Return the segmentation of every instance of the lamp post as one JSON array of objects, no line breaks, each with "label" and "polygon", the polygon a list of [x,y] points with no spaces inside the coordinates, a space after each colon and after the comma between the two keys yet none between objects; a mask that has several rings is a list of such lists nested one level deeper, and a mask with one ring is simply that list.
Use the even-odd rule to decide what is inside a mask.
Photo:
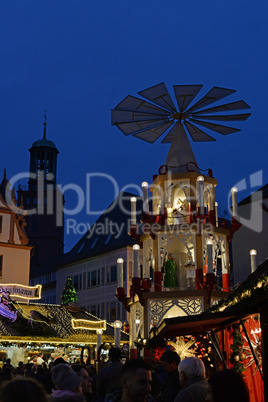
[{"label": "lamp post", "polygon": [[214,273],[213,268],[213,242],[210,240],[208,240],[207,243],[207,268],[208,268],[207,272],[210,273]]},{"label": "lamp post", "polygon": [[123,266],[124,260],[122,258],[118,258],[117,261],[117,272],[118,284],[118,288],[122,288],[124,287],[123,284]]},{"label": "lamp post", "polygon": [[251,267],[251,273],[253,273],[257,268],[257,251],[255,249],[251,249],[250,251]]},{"label": "lamp post", "polygon": [[198,184],[198,200],[199,204],[198,213],[200,215],[204,215],[206,214],[206,210],[204,206],[204,177],[202,176],[198,176],[197,180]]},{"label": "lamp post", "polygon": [[116,320],[114,323],[114,341],[115,347],[116,347],[120,348],[121,334],[122,322],[120,320]]},{"label": "lamp post", "polygon": [[133,273],[133,277],[136,278],[140,277],[139,268],[139,254],[140,246],[137,244],[136,243],[133,247],[133,267],[134,265]]},{"label": "lamp post", "polygon": [[215,202],[215,215],[216,227],[218,227],[218,204],[219,203]]},{"label": "lamp post", "polygon": [[131,197],[130,202],[131,200],[131,225],[136,225],[136,201],[137,201],[136,197]]},{"label": "lamp post", "polygon": [[102,329],[98,329],[96,332],[97,336],[97,343],[96,350],[96,354],[98,357],[98,352],[100,347],[102,343],[102,337],[103,331]]},{"label": "lamp post", "polygon": [[145,213],[149,213],[149,209],[148,194],[148,183],[146,182],[144,182],[140,185],[142,186],[143,198],[143,210]]},{"label": "lamp post", "polygon": [[231,191],[232,195],[232,214],[235,218],[238,214],[238,213],[237,206],[238,208],[237,199],[237,193],[238,189],[236,187],[232,187]]}]

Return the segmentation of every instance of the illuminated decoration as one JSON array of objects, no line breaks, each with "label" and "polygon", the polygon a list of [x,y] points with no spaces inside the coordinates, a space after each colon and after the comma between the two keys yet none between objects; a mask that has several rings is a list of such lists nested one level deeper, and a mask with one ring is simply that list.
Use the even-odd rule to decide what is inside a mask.
[{"label": "illuminated decoration", "polygon": [[41,291],[42,287],[41,285],[31,286],[26,286],[19,284],[2,284],[1,282],[0,287],[0,294],[4,292],[9,292],[10,296],[14,296],[19,297],[25,299],[29,299],[36,300],[41,298]]},{"label": "illuminated decoration", "polygon": [[257,279],[251,280],[241,284],[234,293],[229,296],[227,300],[223,300],[218,303],[218,305],[212,307],[209,312],[215,313],[213,312],[223,311],[232,307],[232,306],[236,306],[238,309],[238,303],[242,307],[258,304],[259,301],[266,297],[268,289],[268,274],[266,274]]},{"label": "illuminated decoration", "polygon": [[175,350],[182,360],[188,357],[190,357],[194,356],[194,350],[190,349],[194,344],[195,343],[195,339],[193,339],[189,340],[186,344],[184,337],[177,337],[177,339],[176,343],[172,341],[169,341],[169,344],[174,347]]},{"label": "illuminated decoration", "polygon": [[231,348],[233,352],[232,358],[230,359],[233,364],[233,369],[239,373],[242,374],[243,371],[245,371],[245,368],[243,360],[244,360],[243,356],[244,352],[243,343],[244,343],[240,330],[240,326],[238,325],[233,325],[233,343],[231,346]]},{"label": "illuminated decoration", "polygon": [[74,329],[78,329],[97,330],[106,330],[106,322],[105,320],[101,321],[94,321],[79,319],[72,319],[71,321],[73,330]]},{"label": "illuminated decoration", "polygon": [[2,289],[2,292],[0,302],[0,314],[4,317],[8,318],[14,322],[17,318],[17,311],[13,311],[12,308],[13,308],[11,299],[10,298],[10,293],[7,291],[3,291]]},{"label": "illuminated decoration", "polygon": [[252,353],[252,351],[248,343],[247,339],[243,334],[243,338],[245,341],[246,345],[245,347],[245,343],[243,347],[245,353],[244,360],[249,359],[249,361],[245,363],[245,367],[246,369],[252,365],[255,362],[255,366],[253,374],[254,376],[258,370],[258,367],[255,360],[256,359],[260,368],[261,364],[262,366],[262,355],[261,350],[262,352],[261,344],[262,346],[261,339],[261,329],[262,328],[258,327],[256,329],[251,331],[251,335],[253,336],[254,340],[250,339],[251,345],[253,349],[255,355],[255,359],[254,357]]},{"label": "illuminated decoration", "polygon": [[78,300],[75,289],[72,283],[72,278],[70,277],[68,277],[66,281],[65,287],[64,287],[62,296],[61,297],[61,304],[63,305],[67,305],[72,302],[76,303]]}]

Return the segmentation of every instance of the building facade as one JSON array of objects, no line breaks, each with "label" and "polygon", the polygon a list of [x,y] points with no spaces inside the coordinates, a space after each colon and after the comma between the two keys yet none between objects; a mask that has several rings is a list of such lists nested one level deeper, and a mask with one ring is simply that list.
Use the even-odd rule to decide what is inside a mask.
[{"label": "building facade", "polygon": [[252,271],[251,264],[251,258],[250,251],[255,249],[256,266],[262,263],[267,257],[268,241],[268,183],[242,201],[238,204],[238,218],[242,226],[232,241],[233,255],[234,277],[235,283],[245,281]]},{"label": "building facade", "polygon": [[6,172],[4,172],[4,176],[0,186],[0,284],[16,283],[22,285],[29,285],[30,265],[30,258],[32,247],[28,245],[28,238],[25,229],[25,211],[17,206],[17,201],[15,197],[15,192],[10,190],[10,184],[6,177]]}]

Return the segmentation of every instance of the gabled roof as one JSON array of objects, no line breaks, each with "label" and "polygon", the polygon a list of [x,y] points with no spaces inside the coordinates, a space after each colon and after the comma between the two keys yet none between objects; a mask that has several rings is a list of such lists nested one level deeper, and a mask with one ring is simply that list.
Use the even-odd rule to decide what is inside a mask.
[{"label": "gabled roof", "polygon": [[134,194],[127,192],[121,192],[91,227],[68,253],[45,261],[33,271],[31,273],[31,278],[43,275],[53,271],[57,268],[73,263],[110,252],[128,246],[132,247],[137,242],[128,235],[131,215],[131,204],[130,200],[132,196],[137,198],[136,208],[137,214],[137,223],[139,223],[141,219],[142,205],[142,198]]},{"label": "gabled roof", "polygon": [[254,194],[258,192],[262,192],[262,199],[264,200],[268,198],[268,183],[262,187],[260,188],[255,192],[250,195],[240,202],[238,204],[239,206],[251,203],[252,199],[252,194]]},{"label": "gabled roof", "polygon": [[[1,316],[0,325],[0,341],[32,342],[67,343],[76,343],[80,344],[97,343],[97,338],[96,329],[103,321],[84,310],[78,307],[56,305],[34,304],[28,304],[13,302],[14,307],[18,312],[18,318],[13,322],[9,319]],[[102,338],[103,342],[114,342],[114,327],[110,324],[106,323],[106,329],[103,330]],[[35,311],[38,314],[47,319],[49,323],[47,324],[38,317],[32,323],[32,328],[28,320],[31,318],[31,311]],[[121,340],[127,342],[129,337],[127,333],[121,331]],[[80,322],[89,324],[90,329],[80,329]],[[72,320],[79,320],[79,326],[73,329]]]}]

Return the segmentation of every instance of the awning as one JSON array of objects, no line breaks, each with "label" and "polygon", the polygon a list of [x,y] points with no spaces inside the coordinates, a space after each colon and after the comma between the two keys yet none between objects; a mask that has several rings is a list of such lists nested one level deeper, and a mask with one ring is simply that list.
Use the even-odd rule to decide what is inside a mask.
[{"label": "awning", "polygon": [[197,335],[221,330],[229,326],[258,312],[258,310],[255,306],[250,312],[248,308],[246,312],[243,310],[223,312],[209,313],[164,319],[162,323],[158,327],[151,330],[149,335],[150,339],[157,338],[173,338],[177,336],[193,335]]}]

